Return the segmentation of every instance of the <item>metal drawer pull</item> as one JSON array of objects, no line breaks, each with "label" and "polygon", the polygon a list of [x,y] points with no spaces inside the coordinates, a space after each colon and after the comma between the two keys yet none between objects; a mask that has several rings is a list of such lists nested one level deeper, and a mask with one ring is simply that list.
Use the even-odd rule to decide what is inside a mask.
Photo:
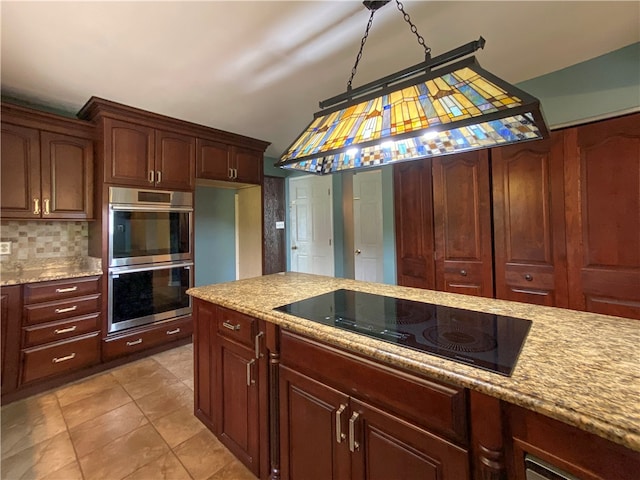
[{"label": "metal drawer pull", "polygon": [[76,355],[76,353],[73,353],[67,356],[58,358],[54,358],[52,359],[52,363],[58,363],[74,359]]},{"label": "metal drawer pull", "polygon": [[40,203],[39,205],[40,200],[36,198],[34,198],[33,200],[34,206],[33,214],[38,215],[40,214]]},{"label": "metal drawer pull", "polygon": [[264,334],[264,332],[259,332],[255,337],[254,341],[255,345],[255,359],[259,359],[262,355],[260,351],[260,339]]},{"label": "metal drawer pull", "polygon": [[355,439],[355,424],[360,415],[358,412],[354,412],[349,420],[349,448],[352,453],[359,449],[360,445]]},{"label": "metal drawer pull", "polygon": [[233,331],[237,331],[240,330],[240,324],[234,325],[230,323],[227,321],[223,321],[223,325],[224,327]]},{"label": "metal drawer pull", "polygon": [[525,274],[524,277],[525,280],[527,281],[531,281],[533,280],[533,276],[529,274]]},{"label": "metal drawer pull", "polygon": [[161,183],[162,173],[161,171],[157,171],[156,173],[157,177],[156,183],[159,184]]},{"label": "metal drawer pull", "polygon": [[251,372],[252,366],[255,362],[255,360],[253,359],[247,363],[246,368],[246,374],[247,386],[250,386],[255,383],[252,379],[251,376]]},{"label": "metal drawer pull", "polygon": [[77,305],[73,305],[75,306],[65,308],[57,309],[55,309],[55,313],[58,314],[66,313],[74,311],[77,309]]},{"label": "metal drawer pull", "polygon": [[149,183],[154,183],[154,178],[155,172],[151,170],[150,172],[149,170]]},{"label": "metal drawer pull", "polygon": [[62,334],[72,332],[76,330],[77,328],[77,326],[75,325],[70,327],[62,329],[55,329],[54,332],[56,334]]},{"label": "metal drawer pull", "polygon": [[175,328],[177,329],[166,331],[167,336],[168,335],[171,335],[179,333],[182,330],[179,328]]},{"label": "metal drawer pull", "polygon": [[132,346],[140,344],[143,342],[142,338],[140,338],[134,341],[129,342],[126,342],[127,347],[128,346]]},{"label": "metal drawer pull", "polygon": [[340,403],[340,406],[336,413],[335,427],[336,431],[336,439],[337,443],[341,443],[347,436],[342,432],[342,425],[341,414],[346,410],[346,405]]},{"label": "metal drawer pull", "polygon": [[74,287],[62,288],[58,288],[55,290],[57,294],[58,293],[68,293],[76,291],[79,288],[76,286],[72,286]]},{"label": "metal drawer pull", "polygon": [[44,199],[44,215],[48,215],[51,213],[50,210],[50,200],[48,199]]},{"label": "metal drawer pull", "polygon": [[460,269],[460,275],[465,276],[466,278],[467,274],[466,270],[462,269],[461,271]]}]

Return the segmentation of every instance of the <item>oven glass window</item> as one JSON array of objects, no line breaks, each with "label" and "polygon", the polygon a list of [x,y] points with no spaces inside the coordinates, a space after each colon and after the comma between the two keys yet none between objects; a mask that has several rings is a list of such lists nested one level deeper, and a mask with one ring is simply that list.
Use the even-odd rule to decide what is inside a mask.
[{"label": "oven glass window", "polygon": [[178,254],[189,253],[189,212],[159,212],[137,211],[113,211],[112,258],[116,259],[123,258]]},{"label": "oven glass window", "polygon": [[120,273],[112,277],[112,308],[111,331],[117,330],[131,326],[173,316],[182,309],[190,307],[190,298],[186,293],[190,283],[190,270],[185,267],[173,267],[171,268]]}]

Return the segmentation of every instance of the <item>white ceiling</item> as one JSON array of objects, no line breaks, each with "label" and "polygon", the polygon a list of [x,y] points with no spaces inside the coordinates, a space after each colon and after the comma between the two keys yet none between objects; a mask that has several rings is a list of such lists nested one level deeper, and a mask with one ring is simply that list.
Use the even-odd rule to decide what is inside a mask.
[{"label": "white ceiling", "polygon": [[[182,2],[153,1],[131,2],[39,2],[1,1],[2,32],[1,77],[3,94],[23,98],[74,113],[93,95],[162,114],[272,142],[266,154],[277,158],[311,120],[319,101],[344,92],[370,14],[360,1],[234,1]],[[515,83],[554,71],[640,41],[640,2],[550,1],[439,2],[406,0],[403,5],[435,56],[482,36],[487,40],[485,49],[475,53],[481,66],[509,82]],[[393,1],[377,12],[353,86],[358,86],[424,60],[424,53]]]}]

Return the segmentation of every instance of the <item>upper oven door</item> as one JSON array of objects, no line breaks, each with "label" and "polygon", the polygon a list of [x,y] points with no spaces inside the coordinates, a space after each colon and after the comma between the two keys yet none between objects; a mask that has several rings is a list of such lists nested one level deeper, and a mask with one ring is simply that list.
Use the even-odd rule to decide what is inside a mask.
[{"label": "upper oven door", "polygon": [[[112,267],[151,263],[192,260],[191,241],[193,208],[190,204],[191,197],[187,205],[177,205],[173,202],[150,201],[156,199],[173,198],[174,194],[191,195],[184,192],[151,192],[157,196],[147,196],[141,195],[148,192],[129,189],[115,189],[117,194],[120,190],[132,192],[126,198],[129,203],[117,202],[122,196],[112,195],[112,201],[109,206],[109,266]],[[167,196],[158,196],[157,193],[165,193]],[[145,201],[137,201],[138,197]]]}]

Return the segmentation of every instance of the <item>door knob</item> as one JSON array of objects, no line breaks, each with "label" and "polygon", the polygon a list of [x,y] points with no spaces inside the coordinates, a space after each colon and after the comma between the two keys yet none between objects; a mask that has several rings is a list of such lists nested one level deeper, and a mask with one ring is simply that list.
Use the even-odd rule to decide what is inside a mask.
[{"label": "door knob", "polygon": [[361,254],[361,250],[360,249],[356,249],[355,251],[355,255],[359,255]]},{"label": "door knob", "polygon": [[298,247],[294,245],[294,246],[291,247],[292,250],[297,250]]}]

